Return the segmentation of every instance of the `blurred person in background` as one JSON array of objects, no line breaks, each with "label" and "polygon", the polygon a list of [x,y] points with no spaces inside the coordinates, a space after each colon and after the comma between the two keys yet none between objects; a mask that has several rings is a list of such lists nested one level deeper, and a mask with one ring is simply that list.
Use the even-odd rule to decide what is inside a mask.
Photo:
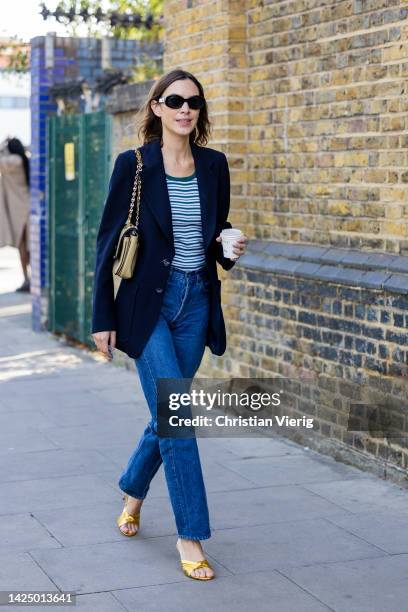
[{"label": "blurred person in background", "polygon": [[8,138],[0,144],[0,247],[9,246],[18,248],[24,277],[24,282],[16,291],[30,292],[30,281],[28,273],[29,258],[29,214],[30,210],[29,197],[29,186],[30,180],[29,161],[23,143],[17,138]]}]

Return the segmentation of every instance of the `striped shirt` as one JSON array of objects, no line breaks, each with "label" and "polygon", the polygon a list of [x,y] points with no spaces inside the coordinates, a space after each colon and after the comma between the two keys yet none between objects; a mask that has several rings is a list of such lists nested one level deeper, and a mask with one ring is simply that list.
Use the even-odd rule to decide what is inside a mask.
[{"label": "striped shirt", "polygon": [[196,270],[205,266],[205,254],[203,244],[200,201],[197,180],[195,172],[187,177],[173,177],[166,174],[166,179],[171,207],[172,220],[174,240],[175,255],[172,261],[172,265],[186,271]]}]

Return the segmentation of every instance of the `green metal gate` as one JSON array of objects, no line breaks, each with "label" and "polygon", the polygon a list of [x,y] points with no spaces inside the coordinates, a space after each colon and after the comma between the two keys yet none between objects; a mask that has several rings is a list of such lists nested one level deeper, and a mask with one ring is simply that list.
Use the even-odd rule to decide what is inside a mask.
[{"label": "green metal gate", "polygon": [[50,331],[63,333],[72,338],[91,346],[92,289],[96,242],[96,236],[107,191],[111,164],[111,116],[103,112],[89,114],[56,116],[48,118],[48,189],[49,289],[49,299],[48,326]]}]

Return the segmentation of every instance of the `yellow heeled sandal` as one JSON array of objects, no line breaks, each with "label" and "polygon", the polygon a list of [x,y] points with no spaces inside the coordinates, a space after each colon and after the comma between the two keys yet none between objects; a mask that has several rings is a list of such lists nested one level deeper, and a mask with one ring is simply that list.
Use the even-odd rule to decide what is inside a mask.
[{"label": "yellow heeled sandal", "polygon": [[[129,514],[126,509],[126,505],[121,514],[116,521],[120,531],[123,535],[128,537],[132,537],[138,534],[139,530],[140,520],[140,512],[135,515]],[[125,524],[129,524],[132,523],[136,524],[137,528],[136,532],[132,533],[127,533],[123,531],[123,530],[119,528]],[[125,504],[127,503],[128,496],[126,493],[123,497]]]},{"label": "yellow heeled sandal", "polygon": [[[184,573],[187,577],[198,580],[210,580],[214,578],[215,574],[211,576],[194,576],[193,574],[194,570],[201,568],[206,568],[213,569],[206,559],[199,561],[192,561],[181,559],[180,558],[180,562]],[[176,548],[180,554],[180,552],[178,547],[176,543]]]}]

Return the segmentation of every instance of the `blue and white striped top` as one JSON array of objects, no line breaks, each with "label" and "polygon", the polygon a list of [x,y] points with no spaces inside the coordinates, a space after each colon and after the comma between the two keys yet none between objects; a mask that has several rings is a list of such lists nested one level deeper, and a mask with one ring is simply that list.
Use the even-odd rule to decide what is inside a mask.
[{"label": "blue and white striped top", "polygon": [[186,271],[196,270],[202,268],[205,264],[205,254],[203,244],[201,214],[200,202],[197,179],[195,172],[187,177],[173,177],[166,174],[166,179],[171,207],[175,252],[175,256],[172,261],[172,265]]}]

